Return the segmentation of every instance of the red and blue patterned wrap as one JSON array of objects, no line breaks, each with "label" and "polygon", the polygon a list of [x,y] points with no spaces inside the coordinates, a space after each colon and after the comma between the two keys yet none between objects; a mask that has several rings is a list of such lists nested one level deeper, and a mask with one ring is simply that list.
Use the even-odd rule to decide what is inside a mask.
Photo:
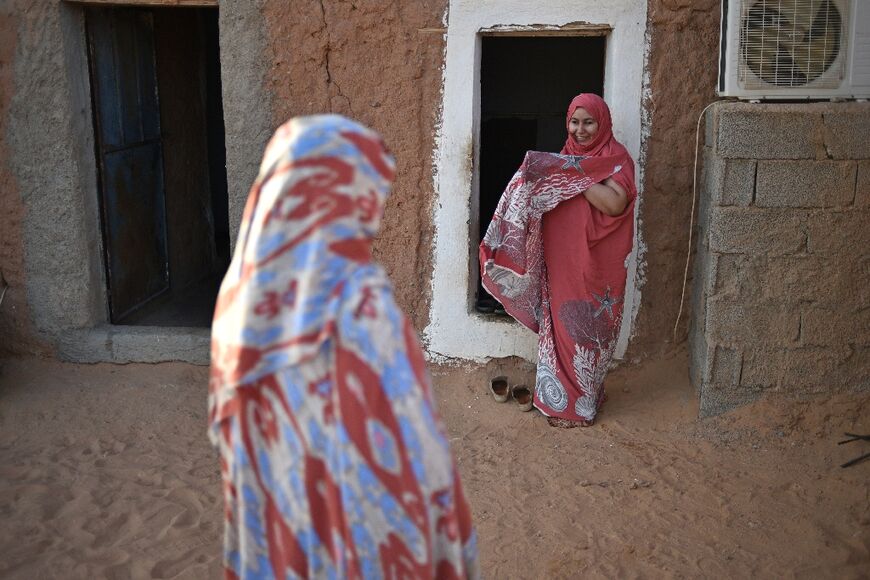
[{"label": "red and blue patterned wrap", "polygon": [[416,334],[395,302],[387,275],[371,259],[371,241],[378,229],[395,170],[394,161],[376,133],[341,116],[329,115],[293,119],[278,130],[266,149],[258,177],[249,196],[233,260],[220,291],[214,319],[209,404],[211,437],[220,452],[226,519],[224,564],[227,578],[468,578],[477,576],[476,537],[444,429],[434,406],[431,385]]}]

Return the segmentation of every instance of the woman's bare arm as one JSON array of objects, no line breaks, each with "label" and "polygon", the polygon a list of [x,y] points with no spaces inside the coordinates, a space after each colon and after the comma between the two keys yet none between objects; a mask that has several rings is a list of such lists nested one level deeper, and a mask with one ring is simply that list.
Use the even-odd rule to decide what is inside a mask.
[{"label": "woman's bare arm", "polygon": [[621,214],[625,209],[628,203],[626,191],[614,180],[610,177],[601,183],[595,184],[590,187],[584,193],[591,205],[607,215],[614,216]]}]

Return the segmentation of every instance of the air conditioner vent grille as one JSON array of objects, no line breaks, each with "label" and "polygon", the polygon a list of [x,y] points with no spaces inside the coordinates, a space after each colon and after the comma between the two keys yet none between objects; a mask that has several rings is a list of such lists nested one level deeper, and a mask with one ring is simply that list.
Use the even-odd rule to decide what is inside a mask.
[{"label": "air conditioner vent grille", "polygon": [[832,0],[745,0],[742,7],[740,26],[740,55],[738,72],[740,84],[746,89],[762,89],[773,86],[790,87],[837,88],[843,80],[843,59],[836,60],[843,48],[843,35],[846,28],[845,18]]}]

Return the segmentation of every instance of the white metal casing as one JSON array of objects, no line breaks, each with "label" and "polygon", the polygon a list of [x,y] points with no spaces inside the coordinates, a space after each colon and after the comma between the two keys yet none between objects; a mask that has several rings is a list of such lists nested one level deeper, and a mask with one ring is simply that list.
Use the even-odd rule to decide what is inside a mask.
[{"label": "white metal casing", "polygon": [[[753,73],[742,59],[741,28],[747,23],[744,18],[749,10],[762,3],[769,9],[780,7],[786,13],[802,0],[722,0],[722,11],[718,95],[752,100],[771,99],[781,100],[794,99],[870,99],[870,0],[830,0],[839,12],[842,20],[840,47],[834,60],[823,74],[801,86],[781,86],[764,80]],[[782,29],[782,35],[794,34],[795,27]],[[820,5],[820,0],[803,0],[808,3],[812,1]],[[771,17],[767,22],[775,22]]]}]

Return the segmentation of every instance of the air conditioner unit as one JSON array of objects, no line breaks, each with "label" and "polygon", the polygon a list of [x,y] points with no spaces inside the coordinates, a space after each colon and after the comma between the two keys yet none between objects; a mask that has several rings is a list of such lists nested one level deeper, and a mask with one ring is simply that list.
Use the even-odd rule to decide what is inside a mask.
[{"label": "air conditioner unit", "polygon": [[870,0],[722,0],[722,9],[719,81],[718,95],[748,99],[845,99],[870,97]]}]

